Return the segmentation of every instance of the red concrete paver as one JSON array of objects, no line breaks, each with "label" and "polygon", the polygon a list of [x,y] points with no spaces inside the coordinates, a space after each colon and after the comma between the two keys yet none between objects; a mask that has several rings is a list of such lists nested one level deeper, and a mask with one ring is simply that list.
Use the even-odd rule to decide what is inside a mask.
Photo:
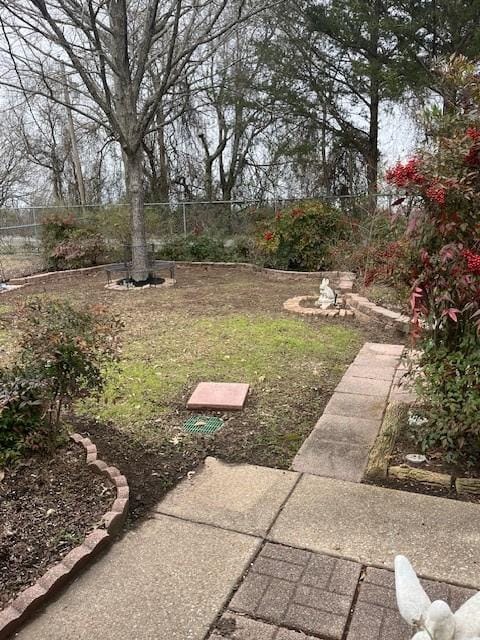
[{"label": "red concrete paver", "polygon": [[239,410],[243,409],[249,389],[249,385],[244,383],[229,383],[207,382],[200,382],[196,388],[187,403],[187,409],[206,409]]}]

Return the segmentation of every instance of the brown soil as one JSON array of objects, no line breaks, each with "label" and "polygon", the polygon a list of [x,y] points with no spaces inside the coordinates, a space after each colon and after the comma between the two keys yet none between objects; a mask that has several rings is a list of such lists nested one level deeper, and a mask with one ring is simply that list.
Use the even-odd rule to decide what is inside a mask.
[{"label": "brown soil", "polygon": [[359,284],[356,289],[356,293],[369,299],[369,301],[392,311],[408,315],[410,315],[409,298],[409,294],[407,288],[400,292],[393,287],[385,285],[374,284],[367,287]]},{"label": "brown soil", "polygon": [[[392,478],[384,479],[375,479],[367,483],[410,492],[443,497],[463,501],[480,502],[480,496],[464,494],[457,494],[454,488],[454,482],[456,478],[465,477],[476,478],[480,477],[480,466],[468,467],[460,463],[452,464],[445,461],[441,450],[430,450],[425,454],[428,462],[418,467],[427,471],[453,476],[452,489],[445,489],[417,481],[403,481]],[[399,433],[389,462],[390,466],[399,466],[405,463],[406,454],[419,453],[423,453],[413,440],[408,436],[406,423]]]},{"label": "brown soil", "polygon": [[[245,411],[228,413],[202,410],[201,415],[215,415],[224,419],[225,424],[215,437],[198,435],[187,437],[174,446],[169,440],[165,439],[159,443],[145,442],[117,429],[114,425],[104,424],[84,418],[73,418],[76,430],[91,438],[95,442],[101,458],[117,467],[128,479],[130,490],[129,524],[145,516],[167,491],[208,456],[214,456],[231,463],[246,463],[288,469],[294,454],[309,434],[332,394],[337,381],[324,389],[311,387],[309,402],[305,395],[298,401],[289,397],[281,407],[283,420],[279,422],[274,430],[264,430],[259,422],[255,397],[249,397]],[[175,421],[181,423],[192,415],[185,408],[184,403],[179,404],[175,409]]]},{"label": "brown soil", "polygon": [[[301,386],[292,391],[292,379],[288,366],[278,373],[283,377],[262,391],[263,405],[254,390],[244,411],[220,415],[226,419],[225,427],[214,437],[185,437],[177,427],[190,415],[185,409],[186,396],[192,389],[187,387],[152,424],[147,425],[149,437],[145,438],[141,432],[99,422],[92,417],[75,419],[75,429],[92,437],[99,451],[99,456],[108,463],[117,466],[128,479],[130,487],[130,524],[144,516],[165,493],[209,454],[231,462],[245,462],[287,469],[295,453],[312,429],[349,362],[333,361],[315,377],[305,370]],[[283,308],[283,301],[297,295],[316,295],[318,284],[310,279],[294,281],[274,281],[263,275],[236,269],[179,266],[176,287],[167,289],[145,289],[140,292],[120,292],[105,290],[106,276],[102,271],[29,285],[24,291],[30,294],[45,294],[72,299],[79,304],[103,303],[125,319],[127,340],[145,340],[162,330],[172,331],[184,348],[187,337],[171,323],[170,314],[186,314],[190,317],[221,317],[236,314],[264,314],[274,318],[291,317]],[[375,324],[363,324],[351,319],[346,324],[355,327],[364,341],[399,343],[403,340],[398,333]],[[12,292],[5,301],[10,307],[2,314],[8,325],[14,317],[14,301],[22,299],[24,294]],[[342,319],[301,318],[303,322],[319,327],[346,322]],[[269,420],[270,427],[265,429],[264,422]]]},{"label": "brown soil", "polygon": [[364,481],[365,484],[369,484],[397,490],[445,498],[467,502],[480,503],[480,496],[465,494],[457,494],[454,489],[444,489],[418,482],[410,481],[403,481],[389,478],[382,480],[368,480]]},{"label": "brown soil", "polygon": [[84,448],[72,443],[60,448],[51,459],[36,457],[29,458],[6,470],[4,479],[0,483],[0,609],[6,606],[21,591],[31,585],[53,565],[59,561],[73,548],[80,544],[88,533],[97,525],[101,517],[110,507],[114,498],[114,492],[107,480],[96,475],[86,466]]}]

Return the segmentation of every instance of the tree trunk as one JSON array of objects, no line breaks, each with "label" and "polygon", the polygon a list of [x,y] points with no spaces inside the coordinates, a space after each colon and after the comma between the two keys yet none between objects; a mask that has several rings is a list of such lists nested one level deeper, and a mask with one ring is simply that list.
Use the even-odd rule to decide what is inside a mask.
[{"label": "tree trunk", "polygon": [[71,146],[71,154],[79,199],[82,208],[86,203],[85,186],[81,162],[77,142],[73,118],[72,112],[70,95],[67,77],[63,63],[62,65],[62,72],[64,84],[64,96],[66,108],[68,129]]},{"label": "tree trunk", "polygon": [[328,157],[327,150],[327,118],[328,120],[327,105],[325,101],[322,110],[322,117],[321,140],[322,177],[322,181],[323,195],[330,196],[331,192]]},{"label": "tree trunk", "polygon": [[379,154],[378,145],[379,123],[379,104],[380,106],[378,69],[375,64],[372,69],[372,76],[370,82],[370,117],[367,156],[367,180],[369,198],[371,201],[373,211],[376,207],[376,196],[378,188],[378,168]]},{"label": "tree trunk", "polygon": [[165,131],[163,123],[163,112],[162,105],[160,105],[157,117],[157,123],[159,127],[157,135],[159,158],[158,193],[157,191],[160,202],[169,202],[170,190],[169,166],[165,138]]},{"label": "tree trunk", "polygon": [[137,283],[146,280],[148,276],[149,270],[144,211],[143,157],[143,150],[140,144],[135,151],[127,150],[124,153],[126,179],[127,195],[131,210],[131,240],[132,262],[132,277]]},{"label": "tree trunk", "polygon": [[367,179],[369,202],[371,214],[375,212],[377,205],[377,200],[376,195],[378,191],[378,170],[379,152],[378,147],[379,125],[380,89],[380,83],[381,65],[378,59],[378,54],[380,27],[381,5],[380,0],[375,0],[373,11],[374,22],[372,26],[371,37],[371,42],[369,56],[370,78],[369,98],[370,106],[369,130],[367,156]]},{"label": "tree trunk", "polygon": [[207,201],[210,202],[214,200],[213,177],[213,161],[209,156],[205,160],[205,196]]}]

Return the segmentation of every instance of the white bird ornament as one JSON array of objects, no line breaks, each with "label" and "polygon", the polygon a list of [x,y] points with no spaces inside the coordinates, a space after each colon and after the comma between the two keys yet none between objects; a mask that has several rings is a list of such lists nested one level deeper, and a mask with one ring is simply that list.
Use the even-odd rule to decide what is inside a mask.
[{"label": "white bird ornament", "polygon": [[395,558],[395,581],[397,602],[400,614],[405,621],[417,630],[412,640],[480,640],[480,592],[473,596],[453,614],[448,604],[440,600],[432,602],[424,590],[414,570],[406,557],[400,555]]}]

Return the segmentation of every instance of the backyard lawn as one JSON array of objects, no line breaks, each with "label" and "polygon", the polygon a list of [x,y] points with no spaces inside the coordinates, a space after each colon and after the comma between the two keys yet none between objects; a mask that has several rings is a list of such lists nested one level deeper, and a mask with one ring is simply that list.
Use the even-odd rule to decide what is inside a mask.
[{"label": "backyard lawn", "polygon": [[[313,427],[346,368],[366,340],[398,342],[398,337],[351,321],[307,319],[287,314],[281,304],[292,295],[316,294],[317,284],[313,280],[278,282],[257,274],[229,269],[208,269],[180,267],[177,287],[118,292],[104,290],[105,274],[99,273],[37,284],[3,296],[0,314],[7,321],[0,337],[0,346],[6,360],[14,354],[14,333],[10,326],[15,314],[15,302],[27,295],[54,296],[85,304],[104,304],[124,320],[122,357],[119,365],[108,372],[106,389],[99,400],[79,403],[71,419],[75,429],[91,435],[104,460],[119,467],[128,478],[131,488],[131,517],[135,519],[144,514],[172,484],[191,470],[207,455],[216,455],[224,460],[288,468],[296,452]],[[225,420],[224,427],[214,436],[188,435],[181,426],[192,413],[184,407],[189,396],[199,381],[248,382],[252,388],[245,408],[242,412],[215,413]]]}]

